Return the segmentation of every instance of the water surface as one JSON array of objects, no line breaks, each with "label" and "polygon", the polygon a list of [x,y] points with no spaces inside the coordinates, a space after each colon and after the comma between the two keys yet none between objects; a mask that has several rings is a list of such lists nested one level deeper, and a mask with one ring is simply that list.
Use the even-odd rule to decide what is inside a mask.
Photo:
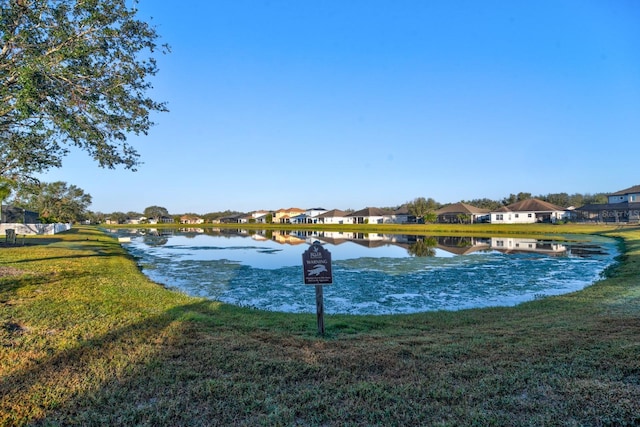
[{"label": "water surface", "polygon": [[189,294],[238,305],[274,311],[315,313],[315,288],[303,284],[302,253],[315,241],[320,241],[332,255],[333,284],[324,287],[325,313],[372,314],[391,314],[497,306],[511,306],[537,298],[580,290],[598,280],[604,269],[613,263],[618,253],[615,240],[591,236],[570,236],[564,241],[511,238],[435,237],[380,234],[309,232],[247,232],[240,230],[219,231],[195,229],[189,231],[133,232],[131,242],[125,246],[139,261],[144,273],[154,281]]}]

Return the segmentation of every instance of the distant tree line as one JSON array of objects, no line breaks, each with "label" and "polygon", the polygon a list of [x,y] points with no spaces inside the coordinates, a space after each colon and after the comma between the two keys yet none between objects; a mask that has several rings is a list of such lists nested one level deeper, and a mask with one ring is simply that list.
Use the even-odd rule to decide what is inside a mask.
[{"label": "distant tree line", "polygon": [[575,193],[571,195],[567,193],[551,193],[544,195],[538,195],[534,196],[530,193],[526,192],[520,192],[516,194],[511,193],[510,195],[500,200],[493,200],[485,198],[479,199],[474,199],[462,202],[478,207],[492,210],[518,202],[532,198],[536,198],[562,207],[568,207],[572,206],[577,207],[583,206],[587,204],[607,203],[607,193],[585,194]]}]

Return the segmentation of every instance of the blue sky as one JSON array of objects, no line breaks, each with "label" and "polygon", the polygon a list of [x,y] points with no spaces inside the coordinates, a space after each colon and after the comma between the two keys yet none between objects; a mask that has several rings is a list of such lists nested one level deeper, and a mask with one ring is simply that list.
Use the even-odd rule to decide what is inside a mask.
[{"label": "blue sky", "polygon": [[150,19],[173,52],[158,58],[160,71],[153,81],[153,97],[167,102],[170,112],[154,115],[155,126],[147,137],[130,137],[145,163],[136,171],[100,169],[88,155],[73,152],[60,168],[41,177],[46,182],[62,180],[81,188],[93,196],[92,211],[142,211],[153,204],[165,207],[172,213],[319,207],[342,209],[400,205],[417,197],[431,197],[442,203],[481,198],[499,199],[520,191],[534,194],[614,192],[640,183],[640,1],[532,1],[322,0],[194,0],[187,2],[140,0],[139,18]]}]

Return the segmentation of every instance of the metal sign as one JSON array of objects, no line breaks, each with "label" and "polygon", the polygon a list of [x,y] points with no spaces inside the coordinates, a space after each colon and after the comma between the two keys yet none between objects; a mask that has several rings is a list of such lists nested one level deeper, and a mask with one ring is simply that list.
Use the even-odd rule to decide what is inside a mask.
[{"label": "metal sign", "polygon": [[331,264],[331,256],[330,252],[322,247],[319,241],[315,241],[302,255],[303,266],[304,282],[307,285],[327,285],[333,283]]}]

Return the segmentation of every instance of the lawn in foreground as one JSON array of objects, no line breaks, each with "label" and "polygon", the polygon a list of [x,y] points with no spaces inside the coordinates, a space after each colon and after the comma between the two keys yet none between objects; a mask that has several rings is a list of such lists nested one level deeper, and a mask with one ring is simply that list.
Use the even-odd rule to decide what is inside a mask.
[{"label": "lawn in foreground", "polygon": [[640,425],[640,229],[599,228],[600,232],[625,239],[624,261],[610,272],[610,277],[578,293],[540,300],[514,307],[394,316],[326,316],[326,337],[315,335],[315,316],[263,312],[192,298],[167,290],[147,280],[117,242],[94,228],[80,227],[58,236],[27,239],[24,246],[0,248],[0,422],[4,425],[400,425]]}]

